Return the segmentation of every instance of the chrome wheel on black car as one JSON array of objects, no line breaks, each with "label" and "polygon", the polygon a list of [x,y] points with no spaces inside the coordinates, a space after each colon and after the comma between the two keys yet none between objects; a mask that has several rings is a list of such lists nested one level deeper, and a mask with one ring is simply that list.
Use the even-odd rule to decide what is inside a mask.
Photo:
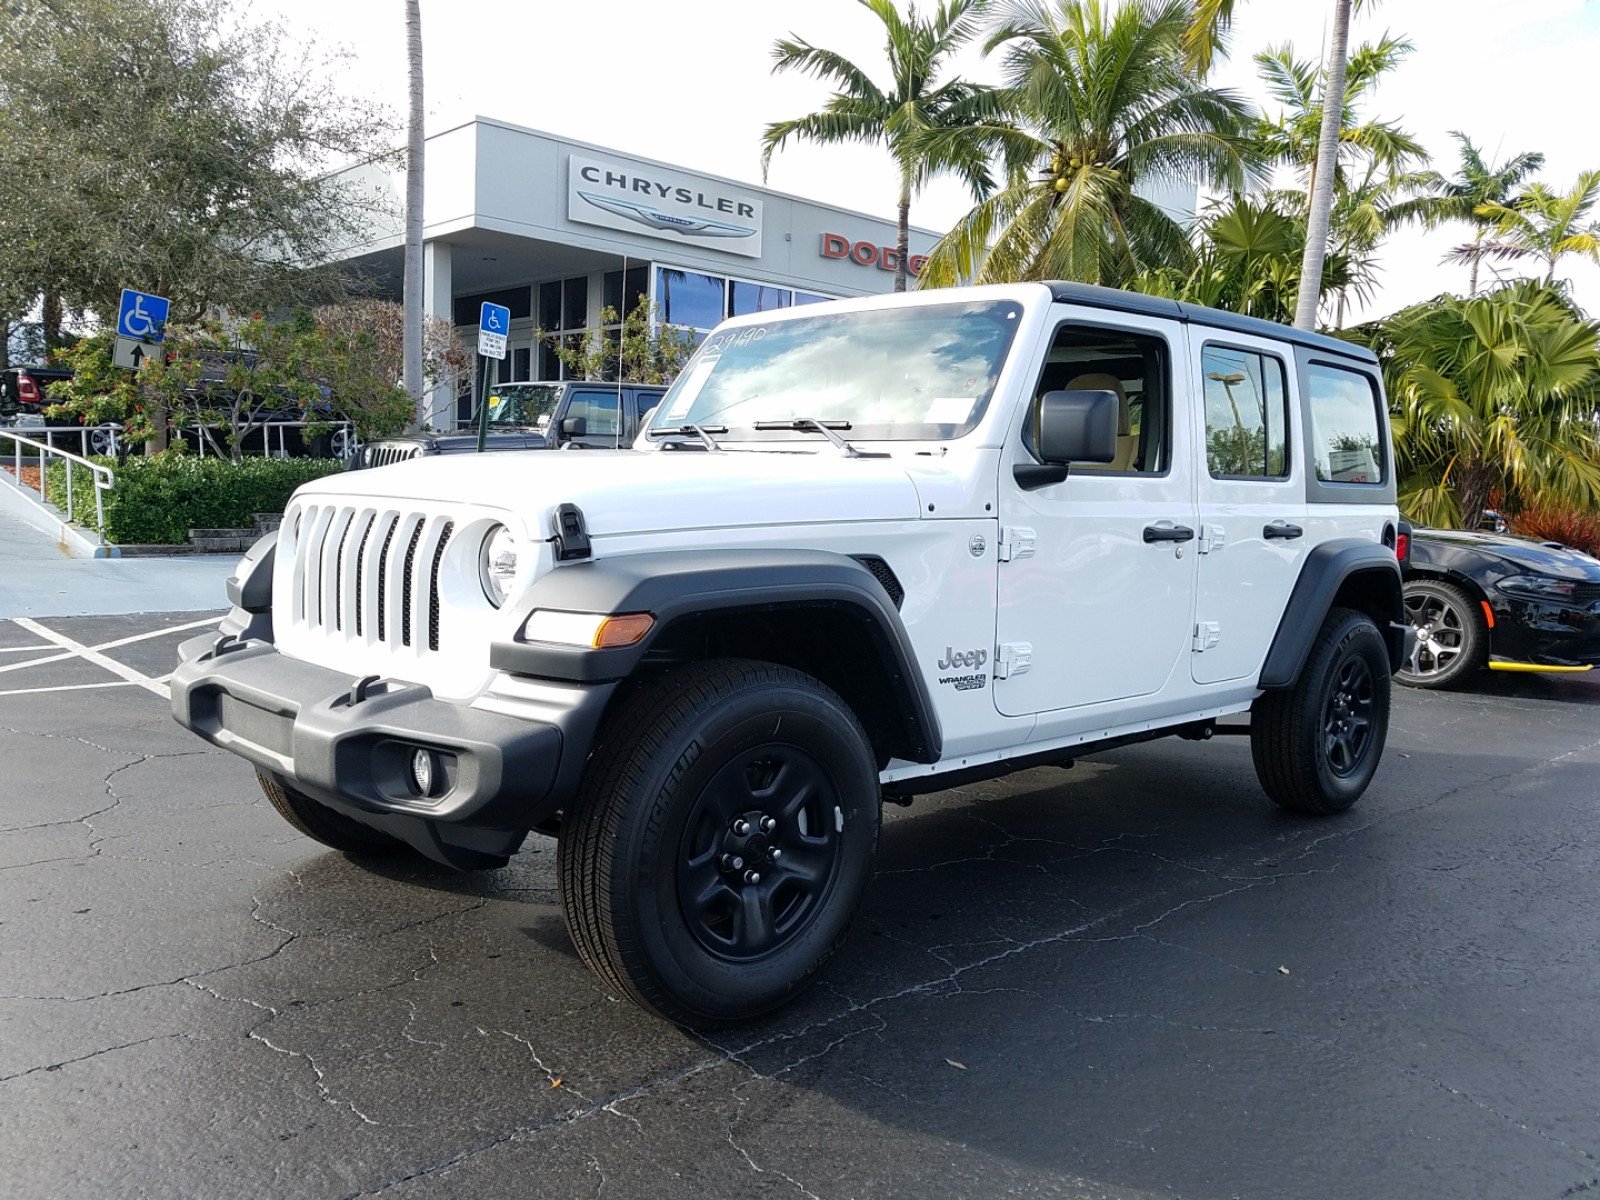
[{"label": "chrome wheel on black car", "polygon": [[590,760],[577,803],[563,818],[558,856],[560,891],[569,930],[582,958],[616,991],[681,1024],[702,1025],[747,1019],[789,1002],[811,983],[839,946],[870,877],[879,821],[878,770],[867,736],[841,697],[810,676],[772,663],[726,659],[684,666],[639,689],[610,720]]},{"label": "chrome wheel on black car", "polygon": [[1476,672],[1487,660],[1489,631],[1478,605],[1461,589],[1451,584],[1427,580],[1414,580],[1404,586],[1404,601],[1407,617],[1417,635],[1411,654],[1397,674],[1397,678],[1408,685],[1425,688],[1447,687]]}]

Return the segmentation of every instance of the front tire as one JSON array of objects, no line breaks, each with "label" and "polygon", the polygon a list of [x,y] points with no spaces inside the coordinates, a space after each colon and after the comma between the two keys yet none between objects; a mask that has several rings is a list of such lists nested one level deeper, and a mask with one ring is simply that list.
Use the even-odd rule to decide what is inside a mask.
[{"label": "front tire", "polygon": [[1424,688],[1448,688],[1466,681],[1487,663],[1490,631],[1479,607],[1460,587],[1442,581],[1414,580],[1403,587],[1407,619],[1418,634],[1411,655],[1395,677],[1406,685]]},{"label": "front tire", "polygon": [[581,957],[612,989],[676,1023],[703,1026],[749,1019],[786,1004],[813,982],[841,944],[871,875],[879,824],[877,769],[866,735],[847,704],[818,680],[786,667],[746,660],[721,660],[687,666],[641,688],[608,723],[561,834],[557,866],[564,914]]},{"label": "front tire", "polygon": [[297,791],[276,775],[257,769],[257,779],[268,801],[289,824],[309,838],[333,849],[350,854],[369,857],[388,856],[408,851],[409,847],[402,841],[337,812]]},{"label": "front tire", "polygon": [[1336,607],[1329,613],[1296,682],[1288,690],[1269,692],[1257,699],[1252,710],[1251,745],[1256,772],[1264,791],[1283,808],[1308,815],[1331,815],[1348,810],[1364,792],[1374,775],[1386,741],[1391,687],[1388,650],[1376,625],[1365,613]]}]

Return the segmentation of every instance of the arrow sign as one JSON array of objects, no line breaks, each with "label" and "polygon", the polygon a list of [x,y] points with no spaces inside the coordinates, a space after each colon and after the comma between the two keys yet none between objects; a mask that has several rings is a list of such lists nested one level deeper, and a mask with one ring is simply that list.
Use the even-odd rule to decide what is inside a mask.
[{"label": "arrow sign", "polygon": [[123,336],[116,336],[113,359],[117,367],[137,371],[145,359],[159,356],[161,348],[157,344]]}]

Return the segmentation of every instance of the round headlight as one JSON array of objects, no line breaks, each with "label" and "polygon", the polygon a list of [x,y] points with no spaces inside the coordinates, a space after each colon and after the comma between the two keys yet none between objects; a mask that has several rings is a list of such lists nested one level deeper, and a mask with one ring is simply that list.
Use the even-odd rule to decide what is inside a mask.
[{"label": "round headlight", "polygon": [[486,534],[483,540],[480,558],[480,576],[485,596],[497,609],[509,598],[516,576],[518,556],[517,546],[511,533],[505,526],[496,524]]}]

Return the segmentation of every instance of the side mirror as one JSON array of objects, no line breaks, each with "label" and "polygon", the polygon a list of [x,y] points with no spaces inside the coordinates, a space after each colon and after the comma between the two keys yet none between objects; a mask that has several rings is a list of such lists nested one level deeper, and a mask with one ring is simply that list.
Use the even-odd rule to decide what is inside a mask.
[{"label": "side mirror", "polygon": [[560,431],[563,437],[570,438],[583,437],[587,436],[587,420],[583,417],[566,417],[561,421]]},{"label": "side mirror", "polygon": [[1047,393],[1040,398],[1035,430],[1036,452],[1043,462],[1018,464],[1014,473],[1018,483],[1027,490],[1063,481],[1066,477],[1069,464],[1076,462],[1109,463],[1116,458],[1120,399],[1110,390],[1061,390]]}]

